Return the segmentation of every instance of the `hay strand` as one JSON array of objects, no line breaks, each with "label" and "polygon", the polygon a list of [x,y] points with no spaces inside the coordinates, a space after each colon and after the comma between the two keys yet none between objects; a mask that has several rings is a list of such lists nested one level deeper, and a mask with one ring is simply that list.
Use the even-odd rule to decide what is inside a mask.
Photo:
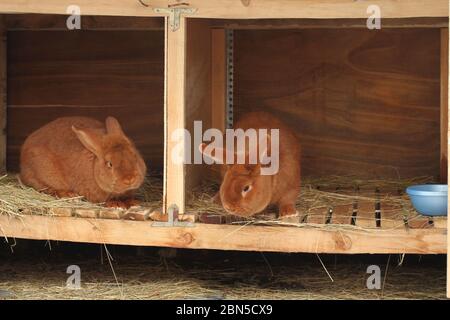
[{"label": "hay strand", "polygon": [[[383,206],[384,219],[394,225],[392,228],[403,227],[403,220],[414,221],[421,218],[413,208],[408,197],[403,192],[408,185],[433,182],[433,177],[419,177],[401,180],[362,179],[352,176],[330,176],[325,178],[305,179],[296,203],[297,210],[300,215],[297,219],[286,221],[278,219],[275,207],[271,207],[257,216],[246,218],[230,217],[221,206],[213,202],[213,197],[218,189],[218,185],[207,181],[200,186],[188,192],[187,213],[192,214],[224,217],[228,223],[239,224],[244,226],[253,224],[287,226],[329,228],[360,228],[367,231],[367,228],[348,223],[332,224],[317,223],[314,219],[307,221],[317,213],[324,215],[334,208],[341,206],[351,206],[357,203],[373,203],[380,202]],[[6,214],[14,216],[20,216],[24,214],[45,215],[52,215],[52,208],[62,208],[94,210],[103,208],[102,204],[93,204],[80,197],[58,199],[23,185],[13,174],[0,177],[0,214]],[[162,176],[155,174],[147,178],[137,194],[137,198],[142,201],[142,206],[152,210],[161,210],[162,206],[163,191]],[[340,215],[341,219],[348,221],[353,218],[349,215]]]}]

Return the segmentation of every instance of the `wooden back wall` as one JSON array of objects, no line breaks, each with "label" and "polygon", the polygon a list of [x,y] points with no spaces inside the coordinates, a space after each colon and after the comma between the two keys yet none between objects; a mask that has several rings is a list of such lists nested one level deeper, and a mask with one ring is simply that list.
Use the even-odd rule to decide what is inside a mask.
[{"label": "wooden back wall", "polygon": [[46,123],[58,117],[80,115],[93,117],[102,121],[109,115],[117,117],[128,135],[133,139],[151,169],[159,169],[163,166],[164,63],[164,31],[14,31],[8,33],[8,80],[7,167],[9,171],[18,171],[20,146],[29,134]]},{"label": "wooden back wall", "polygon": [[439,29],[384,29],[380,31],[372,31],[361,29],[311,29],[307,30],[235,30],[235,113],[240,114],[253,110],[267,110],[279,116],[294,128],[301,140],[303,174],[307,176],[320,176],[332,174],[352,174],[364,177],[412,177],[426,175],[439,176],[440,124],[440,71],[439,62],[440,46]]}]

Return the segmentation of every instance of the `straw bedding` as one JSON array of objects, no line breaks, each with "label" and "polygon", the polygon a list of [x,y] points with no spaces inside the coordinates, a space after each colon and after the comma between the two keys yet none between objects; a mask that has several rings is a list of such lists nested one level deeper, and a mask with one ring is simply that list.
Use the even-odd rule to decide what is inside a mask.
[{"label": "straw bedding", "polygon": [[[129,258],[124,262],[114,254],[115,277],[106,261],[101,265],[98,260],[88,260],[78,261],[72,257],[67,262],[53,263],[39,262],[31,263],[29,259],[22,263],[4,263],[0,265],[0,298],[9,299],[194,299],[348,299],[445,299],[445,267],[441,265],[398,266],[394,265],[396,258],[392,255],[391,264],[386,276],[386,257],[381,263],[383,286],[381,290],[368,290],[366,286],[368,263],[343,263],[339,260],[337,264],[323,257],[333,282],[318,262],[301,255],[297,265],[276,265],[279,256],[272,257],[267,254],[267,260],[270,264],[266,264],[262,257],[253,256],[254,262],[250,264],[239,263],[232,258],[215,260],[210,258],[205,262],[198,256],[188,265],[179,261],[160,261],[156,258],[146,259]],[[78,264],[82,271],[82,281],[80,290],[67,289],[65,282],[68,276],[65,271],[68,265],[74,263]]]},{"label": "straw bedding", "polygon": [[[67,198],[58,199],[54,197],[21,184],[16,175],[12,174],[0,177],[0,214],[19,215],[23,214],[25,208],[29,214],[40,215],[49,215],[52,208],[98,209],[102,208],[102,204],[93,204],[83,199],[83,197]],[[162,207],[162,183],[160,177],[156,176],[149,176],[145,181],[141,189],[138,191],[137,198],[141,200],[143,206],[147,206],[156,209]]]},{"label": "straw bedding", "polygon": [[[421,177],[405,180],[363,180],[353,177],[332,176],[324,178],[303,180],[301,192],[297,201],[297,209],[300,214],[296,221],[285,222],[276,218],[276,208],[269,208],[258,216],[246,219],[238,218],[233,218],[231,223],[249,223],[303,225],[304,217],[316,212],[343,205],[350,206],[356,202],[379,202],[398,209],[399,215],[409,218],[417,215],[403,191],[407,186],[412,184],[433,182],[432,177]],[[0,176],[0,213],[12,215],[22,215],[25,208],[28,213],[39,215],[50,214],[52,208],[69,208],[96,209],[101,208],[101,204],[93,204],[86,201],[81,197],[58,199],[28,187],[22,185],[15,175]],[[212,217],[226,215],[223,209],[220,205],[213,203],[212,198],[218,189],[218,184],[206,182],[204,184],[188,192],[187,199],[187,212]],[[137,194],[137,198],[141,200],[143,206],[156,210],[160,210],[162,206],[162,176],[154,174],[147,178],[144,184]]]},{"label": "straw bedding", "polygon": [[[445,268],[425,268],[391,267],[381,290],[368,290],[366,286],[366,264],[358,265],[334,264],[324,259],[327,270],[321,269],[319,260],[309,266],[303,262],[295,266],[269,265],[277,260],[262,256],[257,267],[251,265],[237,267],[222,259],[214,268],[208,261],[209,270],[203,266],[181,266],[162,257],[160,261],[152,259],[132,259],[133,263],[113,261],[115,273],[111,273],[108,263],[100,264],[86,261],[78,263],[83,270],[82,290],[70,290],[65,287],[67,263],[57,264],[36,264],[29,261],[21,266],[5,263],[0,268],[0,299],[124,299],[289,299],[428,299],[445,298]],[[297,202],[297,207],[301,214],[308,214],[316,209],[352,203],[356,200],[375,201],[402,206],[401,214],[416,215],[407,198],[401,191],[411,184],[433,182],[431,177],[419,177],[414,179],[393,181],[379,180],[360,180],[353,177],[329,177],[322,179],[303,180],[302,190]],[[60,207],[83,208],[98,208],[102,206],[89,203],[81,198],[57,199],[22,185],[14,175],[0,177],[0,214],[21,215],[24,207],[31,210],[33,214],[47,215],[50,208]],[[224,215],[223,209],[210,201],[218,188],[217,184],[206,183],[188,194],[188,212]],[[138,196],[146,207],[160,208],[162,196],[161,176],[153,175],[147,179]],[[247,221],[233,223],[283,223],[275,219],[275,208],[271,208],[263,214]]]},{"label": "straw bedding", "polygon": [[[380,180],[361,179],[351,176],[330,176],[325,178],[311,178],[303,180],[301,190],[296,205],[299,217],[288,221],[277,219],[276,207],[270,207],[264,212],[254,217],[244,219],[240,218],[231,219],[232,223],[289,225],[294,226],[305,226],[303,222],[308,221],[306,217],[320,212],[322,213],[334,208],[344,206],[351,207],[356,203],[370,204],[375,212],[375,203],[382,203],[382,209],[389,208],[391,218],[402,220],[416,219],[418,215],[412,206],[408,197],[404,192],[407,187],[414,184],[429,183],[434,182],[433,177],[426,176],[400,180]],[[211,218],[226,215],[222,207],[212,202],[212,196],[218,191],[218,186],[210,183],[206,184],[191,192],[188,203],[188,210]],[[348,217],[349,222],[351,218],[351,212]],[[309,222],[307,226],[312,226]]]}]

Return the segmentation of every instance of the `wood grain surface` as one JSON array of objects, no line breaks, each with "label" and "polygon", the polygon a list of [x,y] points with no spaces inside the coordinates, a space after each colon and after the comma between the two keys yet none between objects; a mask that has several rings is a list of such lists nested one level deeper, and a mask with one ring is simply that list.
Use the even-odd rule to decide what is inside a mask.
[{"label": "wood grain surface", "polygon": [[267,110],[281,117],[297,131],[302,144],[304,174],[308,176],[320,176],[332,174],[354,174],[360,177],[409,177],[427,175],[439,177],[440,151],[440,29],[384,29],[380,31],[318,29],[312,30],[235,30],[235,111],[237,115],[253,110]]},{"label": "wood grain surface", "polygon": [[88,116],[103,120],[109,115],[117,117],[127,133],[135,142],[151,169],[163,167],[163,128],[164,78],[164,31],[15,31],[8,33],[8,124],[7,128],[8,144],[7,168],[15,172],[18,168],[20,147],[27,135],[46,123],[58,117],[79,115]]}]

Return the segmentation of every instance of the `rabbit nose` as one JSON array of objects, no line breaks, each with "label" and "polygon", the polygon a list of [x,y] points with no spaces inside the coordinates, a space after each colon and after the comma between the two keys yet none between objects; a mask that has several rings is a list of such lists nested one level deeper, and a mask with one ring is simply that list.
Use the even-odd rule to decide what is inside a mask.
[{"label": "rabbit nose", "polygon": [[133,176],[129,176],[131,177],[127,177],[123,180],[124,182],[124,184],[128,185],[132,185],[135,181],[135,177]]}]

